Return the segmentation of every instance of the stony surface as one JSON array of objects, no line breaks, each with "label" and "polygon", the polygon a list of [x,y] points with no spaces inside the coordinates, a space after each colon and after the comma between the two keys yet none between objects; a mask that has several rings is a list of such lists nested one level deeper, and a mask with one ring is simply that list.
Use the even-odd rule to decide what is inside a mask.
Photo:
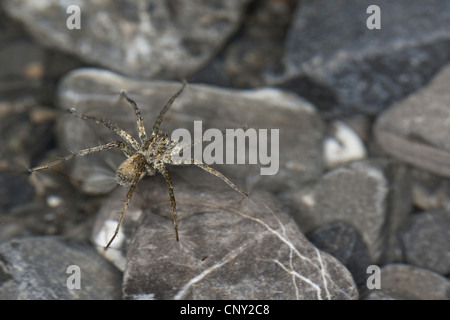
[{"label": "stony surface", "polygon": [[[20,288],[22,297],[54,297],[55,291],[60,299],[95,298],[221,297],[226,295],[252,297],[267,296],[269,280],[284,288],[271,292],[269,298],[334,298],[357,297],[368,299],[448,299],[448,218],[450,210],[448,162],[448,68],[440,67],[449,62],[448,3],[443,1],[380,1],[382,30],[366,30],[368,2],[293,0],[231,1],[225,5],[210,1],[168,2],[141,12],[129,1],[87,3],[74,1],[82,8],[82,30],[67,31],[65,3],[48,8],[56,0],[36,3],[22,0],[2,2],[0,8],[0,247],[11,254],[0,267],[0,284],[15,298]],[[127,188],[117,187],[113,176],[123,157],[120,152],[108,151],[25,177],[24,169],[86,147],[117,139],[110,131],[67,114],[66,108],[109,119],[136,135],[135,119],[129,105],[118,97],[123,88],[141,105],[146,123],[151,123],[167,100],[180,86],[180,82],[162,82],[161,78],[179,80],[184,75],[190,84],[165,117],[163,128],[169,132],[180,127],[192,129],[193,120],[202,120],[205,128],[280,128],[280,168],[276,176],[261,176],[258,165],[217,165],[218,169],[252,195],[248,203],[221,181],[197,168],[171,166],[179,208],[182,242],[175,245],[166,182],[158,176],[140,182],[115,242],[105,254],[103,247],[116,226]],[[71,261],[71,257],[87,257],[90,276],[82,276],[82,291],[70,293],[64,284],[68,276],[60,266]],[[367,264],[378,264],[386,281],[379,290],[367,292]],[[115,275],[104,281],[96,273],[107,265],[108,274],[117,274],[107,261],[126,274],[126,290],[122,291]],[[43,266],[63,272],[45,282],[40,281]],[[279,235],[288,236],[293,249],[255,219],[267,222]],[[137,81],[111,72],[147,77],[146,81]],[[147,34],[139,17],[152,17]],[[139,41],[153,32],[159,27],[157,40]],[[317,264],[319,255],[326,264],[323,278]],[[72,69],[96,65],[107,69],[83,69],[69,74]],[[273,84],[298,93],[303,97],[273,88]],[[438,76],[427,87],[427,81],[442,68]],[[140,8],[157,1],[139,1]],[[320,251],[304,238],[306,232]],[[227,280],[228,287],[219,286],[221,279]],[[140,56],[149,47],[153,54]],[[347,156],[356,149],[359,157]],[[95,28],[95,22],[110,29]],[[254,220],[242,218],[253,213]],[[13,266],[24,265],[23,272]],[[151,274],[138,266],[154,270]],[[59,235],[68,241],[48,236]],[[102,10],[91,9],[103,4]],[[32,11],[39,6],[46,10]]]},{"label": "stony surface", "polygon": [[157,299],[338,299],[355,299],[358,295],[356,287],[347,270],[335,259],[311,245],[301,233],[292,218],[280,208],[269,194],[255,194],[249,201],[231,189],[217,188],[213,178],[204,179],[203,184],[194,188],[182,178],[175,181],[180,215],[180,245],[176,246],[171,222],[166,189],[163,183],[156,187],[152,180],[144,185],[146,189],[151,190],[147,196],[150,211],[142,215],[128,251],[128,261],[124,276],[124,297],[130,299],[152,298]]},{"label": "stony surface", "polygon": [[450,214],[443,212],[436,211],[434,212],[426,212],[417,214],[409,218],[400,234],[401,241],[404,251],[405,261],[412,265],[431,270],[443,275],[450,274]]},{"label": "stony surface", "polygon": [[[303,231],[307,232],[321,225],[340,220],[346,222],[356,228],[363,238],[368,248],[371,261],[376,262],[394,259],[399,253],[395,238],[395,231],[409,213],[411,208],[411,203],[405,169],[393,163],[379,160],[361,160],[333,170],[324,175],[317,183],[306,186],[294,194],[292,199],[301,208],[296,214],[296,218]],[[402,196],[390,199],[391,192],[401,192]]]},{"label": "stony surface", "polygon": [[414,205],[422,210],[428,210],[443,209],[448,212],[450,211],[450,179],[443,179],[426,171],[419,169],[414,169],[411,176],[412,184],[412,193]]},{"label": "stony surface", "polygon": [[194,1],[173,3],[149,0],[139,2],[124,0],[116,1],[112,6],[106,1],[91,2],[82,0],[74,1],[70,3],[79,7],[81,17],[80,29],[69,29],[66,24],[73,11],[67,12],[69,4],[58,1],[47,1],[41,4],[34,1],[21,0],[12,2],[3,2],[3,8],[13,17],[21,21],[36,40],[46,45],[77,55],[89,63],[109,68],[120,73],[142,77],[183,78],[206,63],[217,51],[237,28],[247,1],[237,0],[223,2],[198,0]]},{"label": "stony surface", "polygon": [[[87,244],[67,242],[57,237],[31,237],[11,240],[0,245],[0,299],[36,300],[89,299],[116,299],[121,297],[121,274],[111,265],[103,259]],[[80,289],[71,289],[67,286],[68,278],[75,273],[67,268],[72,265],[78,266],[80,271]],[[74,280],[70,279],[70,284],[77,282]]]},{"label": "stony surface", "polygon": [[369,299],[379,300],[377,299],[415,300],[450,300],[450,281],[436,273],[423,269],[403,264],[389,264],[382,268],[380,276],[381,282],[381,293],[377,294],[372,294],[380,290],[375,290],[369,295]]},{"label": "stony surface", "polygon": [[318,228],[307,234],[308,239],[319,249],[328,253],[342,262],[351,273],[361,292],[366,288],[367,275],[367,269],[371,264],[371,260],[368,253],[367,248],[361,236],[356,229],[347,223],[340,221],[335,221]]},{"label": "stony surface", "polygon": [[450,177],[450,144],[448,139],[450,115],[450,94],[448,90],[448,83],[450,79],[450,66],[446,66],[433,80],[429,85],[389,108],[378,117],[375,127],[375,133],[378,144],[389,154],[416,167],[421,168],[441,176]]},{"label": "stony surface", "polygon": [[274,76],[271,82],[294,90],[314,103],[320,109],[329,113],[345,113],[364,112],[373,114],[424,85],[437,70],[447,62],[450,56],[448,30],[450,26],[448,15],[450,4],[447,0],[434,1],[425,7],[421,0],[409,1],[396,1],[382,0],[376,2],[381,11],[381,29],[367,29],[366,22],[370,15],[366,13],[368,6],[376,4],[370,0],[350,2],[343,0],[330,1],[324,0],[300,1],[286,42],[283,62],[285,69],[282,75]]}]

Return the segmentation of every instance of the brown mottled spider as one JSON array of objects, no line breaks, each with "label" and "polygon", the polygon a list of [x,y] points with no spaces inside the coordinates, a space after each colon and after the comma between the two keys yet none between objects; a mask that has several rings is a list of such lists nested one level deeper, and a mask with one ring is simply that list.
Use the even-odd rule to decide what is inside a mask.
[{"label": "brown mottled spider", "polygon": [[176,240],[179,241],[177,217],[176,204],[171,176],[165,165],[166,164],[193,164],[221,179],[236,191],[247,197],[249,196],[239,188],[221,173],[210,167],[205,164],[196,162],[192,158],[182,162],[174,161],[172,154],[179,146],[177,141],[172,141],[164,131],[160,128],[164,115],[186,86],[186,82],[184,82],[182,88],[170,98],[161,111],[153,125],[150,137],[147,136],[140,110],[135,102],[122,91],[121,96],[125,98],[133,108],[135,112],[137,120],[137,128],[141,144],[132,136],[122,129],[108,121],[100,118],[79,114],[73,108],[68,111],[76,115],[85,120],[91,120],[110,129],[122,138],[126,142],[118,141],[110,142],[106,144],[84,149],[50,163],[40,166],[28,169],[29,173],[49,168],[58,164],[76,157],[80,157],[93,153],[114,148],[118,148],[124,153],[127,158],[119,167],[116,173],[116,180],[118,184],[125,186],[130,186],[114,233],[112,237],[106,245],[105,250],[109,248],[111,244],[117,235],[126,210],[127,210],[129,203],[139,181],[146,175],[154,176],[157,171],[164,177],[167,182],[172,209],[172,215]]}]

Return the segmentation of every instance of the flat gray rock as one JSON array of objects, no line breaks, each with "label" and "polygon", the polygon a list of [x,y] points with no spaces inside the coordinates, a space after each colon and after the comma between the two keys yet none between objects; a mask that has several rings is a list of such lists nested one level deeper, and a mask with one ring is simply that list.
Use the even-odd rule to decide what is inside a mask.
[{"label": "flat gray rock", "polygon": [[[0,299],[23,300],[102,299],[120,299],[121,275],[113,266],[96,253],[90,245],[72,242],[67,242],[57,237],[32,237],[13,239],[0,245]],[[74,265],[79,267],[80,281],[80,289],[67,287],[68,279],[70,284],[76,284],[76,281],[68,278],[75,274],[73,270],[68,268]]]},{"label": "flat gray rock", "polygon": [[410,217],[399,236],[404,250],[405,261],[412,265],[431,270],[442,275],[446,275],[450,273],[450,215],[447,213],[436,211],[424,212]]},{"label": "flat gray rock", "polygon": [[[339,114],[357,112],[373,114],[424,85],[450,58],[450,36],[448,32],[450,28],[450,2],[441,0],[425,3],[419,0],[408,0],[398,1],[380,0],[375,2],[370,0],[358,1],[334,0],[309,0],[300,2],[285,44],[284,73],[280,76],[268,80],[273,83],[294,90],[312,102],[320,109],[329,113]],[[366,23],[371,14],[366,13],[368,7],[377,4],[381,11],[381,29],[368,29]]]},{"label": "flat gray rock", "polygon": [[294,203],[300,207],[295,213],[297,222],[304,233],[334,221],[343,221],[354,227],[361,235],[368,249],[370,258],[373,263],[392,260],[400,254],[395,236],[395,232],[409,213],[411,209],[411,196],[408,188],[407,171],[403,168],[388,161],[376,160],[363,160],[350,163],[346,166],[335,169],[325,174],[317,182],[307,185],[293,195]]},{"label": "flat gray rock", "polygon": [[180,242],[176,244],[171,218],[171,211],[166,187],[162,181],[144,180],[141,189],[149,190],[145,194],[147,207],[139,220],[128,250],[123,289],[124,298],[131,299],[327,299],[358,299],[356,286],[348,270],[334,258],[313,246],[299,230],[295,222],[276,202],[268,193],[256,194],[249,200],[225,186],[217,187],[213,177],[206,176],[201,186],[194,188],[182,176],[174,182],[180,220]]},{"label": "flat gray rock", "polygon": [[433,80],[429,85],[389,108],[378,117],[374,130],[377,143],[390,155],[402,161],[440,176],[450,178],[450,142],[448,138],[449,134],[450,108],[450,93],[448,89],[448,84],[450,80],[450,66],[446,66]]},{"label": "flat gray rock", "polygon": [[366,283],[368,275],[367,270],[368,266],[371,265],[371,260],[368,253],[367,248],[361,236],[357,230],[349,224],[341,221],[335,221],[322,226],[307,234],[307,238],[319,249],[328,253],[344,264],[351,273],[358,287],[361,291],[366,288]]},{"label": "flat gray rock", "polygon": [[[245,191],[251,193],[256,187],[277,192],[293,188],[299,188],[303,183],[320,175],[323,169],[321,145],[324,133],[324,125],[319,115],[311,104],[295,96],[276,89],[242,90],[219,89],[211,86],[188,84],[181,96],[177,98],[165,117],[161,127],[170,135],[175,129],[184,128],[190,131],[193,139],[194,121],[201,121],[203,132],[209,128],[214,128],[222,131],[225,139],[226,129],[267,129],[267,138],[270,143],[272,129],[279,130],[279,149],[274,148],[271,164],[263,164],[259,155],[256,164],[249,164],[248,156],[244,164],[217,164],[215,168],[223,173]],[[60,108],[64,110],[74,107],[80,113],[110,120],[137,138],[136,120],[134,112],[130,105],[118,95],[123,88],[135,100],[141,109],[145,124],[149,133],[154,121],[168,99],[181,88],[181,83],[156,81],[138,81],[123,77],[111,72],[95,69],[81,69],[71,73],[62,81],[59,92]],[[82,158],[74,159],[63,165],[72,167],[71,177],[80,182],[82,190],[89,193],[106,193],[115,187],[114,175],[119,165],[125,158],[118,149]],[[61,155],[118,139],[114,132],[89,121],[69,114],[59,117],[58,134]],[[272,165],[274,175],[261,175],[261,169]],[[226,150],[223,150],[223,158],[225,163]],[[210,142],[203,142],[204,149]],[[278,157],[278,172],[275,164]],[[251,151],[247,143],[246,152]],[[256,149],[251,150],[256,155]]]},{"label": "flat gray rock", "polygon": [[383,267],[380,274],[381,286],[381,292],[383,293],[376,296],[372,296],[373,299],[380,299],[415,300],[450,300],[450,281],[434,272],[405,264],[390,264]]},{"label": "flat gray rock", "polygon": [[[21,21],[36,40],[48,46],[77,55],[84,61],[129,75],[143,77],[176,78],[186,77],[207,62],[218,50],[233,32],[238,28],[242,14],[248,1],[236,0],[223,2],[198,0],[185,2],[171,2],[148,0],[138,2],[126,0],[114,1],[98,1],[94,2],[82,0],[69,3],[54,0],[39,3],[35,1],[22,0],[2,3],[5,10],[11,17]],[[81,14],[80,29],[69,29],[65,24],[74,11],[66,13],[70,5],[78,5]]]}]

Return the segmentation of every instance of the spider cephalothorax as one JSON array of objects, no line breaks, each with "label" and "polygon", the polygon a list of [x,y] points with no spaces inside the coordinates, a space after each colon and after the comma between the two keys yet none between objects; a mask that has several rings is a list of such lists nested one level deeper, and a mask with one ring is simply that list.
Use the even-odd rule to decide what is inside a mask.
[{"label": "spider cephalothorax", "polygon": [[75,109],[68,110],[83,119],[90,120],[107,127],[117,133],[124,141],[115,141],[102,145],[81,150],[77,152],[55,161],[38,167],[27,169],[31,173],[40,170],[49,168],[60,163],[71,159],[75,157],[84,156],[88,154],[114,148],[119,148],[127,158],[119,167],[116,174],[116,180],[118,184],[129,187],[123,207],[114,234],[107,244],[105,249],[109,248],[111,244],[117,235],[126,210],[127,210],[129,203],[139,181],[146,175],[153,176],[158,172],[164,177],[167,182],[172,209],[172,215],[176,240],[179,241],[176,203],[170,174],[165,165],[170,164],[176,165],[183,164],[193,164],[214,175],[220,178],[235,190],[247,197],[249,196],[239,188],[221,173],[210,167],[205,164],[189,159],[180,163],[180,161],[175,161],[172,156],[179,148],[177,141],[172,141],[164,131],[160,128],[164,115],[176,99],[184,89],[187,83],[183,83],[182,88],[170,98],[161,111],[152,128],[151,134],[148,138],[144,125],[140,110],[135,102],[122,91],[121,95],[128,101],[135,111],[140,143],[132,136],[122,129],[108,121],[99,118],[76,113]]}]

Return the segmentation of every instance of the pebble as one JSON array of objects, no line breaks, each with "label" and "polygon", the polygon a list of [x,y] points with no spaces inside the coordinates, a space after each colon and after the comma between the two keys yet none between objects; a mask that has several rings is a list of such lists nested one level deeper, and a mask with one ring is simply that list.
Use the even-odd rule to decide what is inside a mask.
[{"label": "pebble", "polygon": [[[364,242],[367,246],[371,262],[379,262],[393,259],[400,253],[396,239],[395,231],[410,212],[411,208],[410,192],[408,188],[407,171],[394,163],[374,159],[356,161],[342,167],[332,170],[325,174],[315,183],[309,184],[293,195],[293,202],[300,207],[295,213],[298,222],[304,232],[308,232],[320,226],[331,222],[340,220],[351,225],[362,235]],[[396,197],[390,198],[391,192],[402,192]]]},{"label": "pebble", "polygon": [[365,147],[362,141],[353,129],[341,121],[335,121],[329,125],[332,131],[331,135],[324,140],[324,157],[327,168],[334,168],[349,162],[366,158],[367,152]]},{"label": "pebble", "polygon": [[388,264],[382,268],[380,273],[381,287],[379,290],[375,290],[369,295],[369,299],[377,300],[381,299],[412,300],[450,300],[450,281],[442,276],[431,271],[416,267],[404,264]]},{"label": "pebble", "polygon": [[[85,243],[68,242],[59,237],[41,237],[17,238],[0,244],[0,294],[0,299],[11,300],[60,300],[64,299],[75,300],[98,299],[116,299],[121,297],[121,274],[105,260],[100,257],[92,247]],[[78,280],[72,277],[79,276]],[[79,288],[75,287],[79,283]]]},{"label": "pebble", "polygon": [[360,291],[364,291],[366,289],[367,273],[367,268],[372,264],[367,249],[367,247],[358,231],[348,223],[340,221],[335,221],[319,227],[306,235],[311,242],[319,249],[328,253],[344,264],[351,273]]},{"label": "pebble", "polygon": [[443,275],[450,274],[450,214],[444,212],[432,211],[419,213],[409,217],[400,235],[401,242],[404,249],[404,254],[406,263],[430,270]]},{"label": "pebble", "polygon": [[432,80],[429,85],[390,107],[378,116],[374,130],[377,142],[387,154],[413,166],[443,177],[450,177],[450,143],[448,139],[450,115],[450,94],[447,87],[450,80],[450,65],[448,65]]}]

